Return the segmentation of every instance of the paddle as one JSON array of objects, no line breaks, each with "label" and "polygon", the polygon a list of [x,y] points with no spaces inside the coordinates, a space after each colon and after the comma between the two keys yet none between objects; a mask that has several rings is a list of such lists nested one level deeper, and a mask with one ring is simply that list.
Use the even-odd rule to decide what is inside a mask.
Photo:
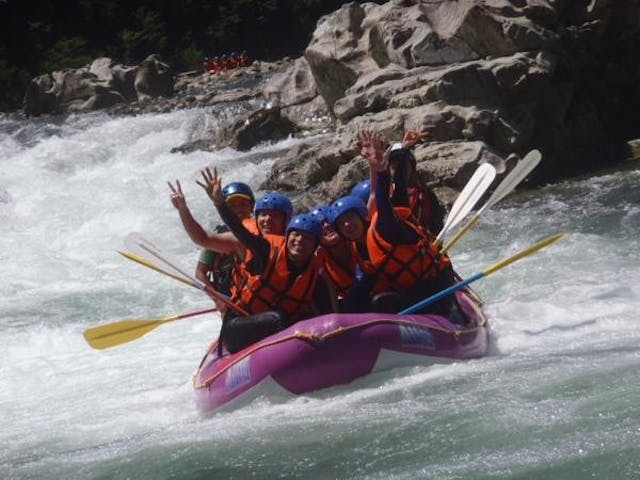
[{"label": "paddle", "polygon": [[484,163],[479,166],[463,189],[453,205],[446,220],[445,225],[436,238],[435,242],[438,246],[442,244],[442,239],[448,231],[456,225],[469,213],[491,184],[496,175],[496,169],[490,163]]},{"label": "paddle", "polygon": [[400,315],[411,313],[421,309],[462,288],[479,279],[489,275],[494,272],[549,245],[566,237],[569,233],[559,233],[548,237],[527,248],[520,251],[515,254],[487,267],[482,271],[435,294],[422,300],[398,313]]},{"label": "paddle", "polygon": [[85,339],[90,346],[96,349],[104,349],[108,348],[132,341],[141,337],[152,330],[163,324],[177,320],[217,311],[216,307],[205,310],[153,319],[123,320],[86,329],[83,333]]},{"label": "paddle", "polygon": [[244,309],[230,301],[228,297],[218,292],[210,286],[186,273],[184,269],[178,266],[179,262],[150,242],[142,237],[139,233],[131,233],[125,239],[125,244],[131,252],[119,252],[124,256],[177,280],[206,292],[210,294],[218,300],[234,310],[244,316],[249,315]]},{"label": "paddle", "polygon": [[490,208],[507,195],[538,165],[542,157],[541,153],[537,150],[532,150],[520,161],[502,181],[488,200],[473,216],[441,250],[442,253],[446,253],[450,248],[454,244],[475,224],[484,211]]},{"label": "paddle", "polygon": [[189,280],[170,273],[160,268],[156,265],[143,258],[136,255],[130,252],[117,250],[117,252],[123,256],[131,260],[163,274],[183,283],[194,287],[199,289],[199,287],[195,284]]}]

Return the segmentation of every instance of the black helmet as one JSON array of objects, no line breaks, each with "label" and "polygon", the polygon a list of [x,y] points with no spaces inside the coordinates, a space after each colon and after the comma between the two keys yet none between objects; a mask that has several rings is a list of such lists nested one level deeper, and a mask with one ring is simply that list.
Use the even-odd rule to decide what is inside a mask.
[{"label": "black helmet", "polygon": [[411,167],[414,172],[417,164],[416,159],[411,150],[402,147],[402,143],[394,143],[391,147],[389,153],[389,162],[393,162],[395,161],[402,162],[407,161]]},{"label": "black helmet", "polygon": [[233,182],[224,186],[222,190],[222,195],[225,201],[225,202],[232,198],[237,196],[245,198],[251,201],[252,205],[256,204],[255,203],[255,198],[251,188],[247,184],[240,182]]}]

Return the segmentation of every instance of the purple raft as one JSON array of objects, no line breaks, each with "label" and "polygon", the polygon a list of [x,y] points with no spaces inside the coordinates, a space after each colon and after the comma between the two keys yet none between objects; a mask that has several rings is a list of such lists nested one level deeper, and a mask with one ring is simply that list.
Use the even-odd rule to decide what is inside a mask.
[{"label": "purple raft", "polygon": [[204,412],[241,406],[260,396],[298,395],[328,387],[347,383],[371,373],[402,366],[428,365],[484,356],[488,350],[489,340],[487,321],[478,303],[467,292],[456,292],[459,303],[470,322],[463,327],[440,315],[402,315],[373,313],[351,314],[328,314],[301,321],[282,331],[233,354],[218,356],[216,341],[211,345],[194,375],[193,382],[197,407]]}]

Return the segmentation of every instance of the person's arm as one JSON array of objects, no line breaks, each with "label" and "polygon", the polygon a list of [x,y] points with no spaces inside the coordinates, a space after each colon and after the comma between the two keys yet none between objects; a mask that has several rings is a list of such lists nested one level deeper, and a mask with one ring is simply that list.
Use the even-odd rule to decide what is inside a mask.
[{"label": "person's arm", "polygon": [[223,234],[211,233],[207,233],[199,223],[194,218],[188,207],[179,181],[176,182],[175,188],[170,182],[167,182],[172,192],[170,198],[173,205],[178,211],[182,225],[190,238],[195,244],[204,248],[221,253],[242,253],[242,245],[235,237]]},{"label": "person's arm", "polygon": [[[196,267],[195,274],[196,278],[201,281],[212,289],[217,291],[215,285],[210,281],[209,274],[212,266],[199,260]],[[208,289],[204,291],[212,300],[215,304],[219,312],[224,313],[227,307],[226,305],[218,300],[218,298],[211,294]]]},{"label": "person's arm", "polygon": [[227,204],[223,202],[222,204],[215,204],[217,210],[221,218],[230,229],[232,234],[239,240],[242,245],[252,252],[255,260],[258,264],[266,266],[269,257],[271,246],[269,242],[264,237],[255,234],[248,230],[236,214],[229,208]]},{"label": "person's arm", "polygon": [[372,170],[370,170],[370,193],[367,202],[367,210],[369,215],[369,219],[371,219],[376,211],[377,210],[376,199],[377,181],[377,177],[376,173]]},{"label": "person's arm", "polygon": [[417,232],[411,228],[395,214],[388,194],[383,194],[388,191],[390,184],[390,177],[388,171],[378,171],[378,190],[376,193],[376,202],[378,210],[378,216],[374,227],[380,236],[389,243],[396,244],[412,244],[419,242],[419,236]]},{"label": "person's arm", "polygon": [[348,289],[340,304],[340,311],[344,313],[350,313],[361,312],[364,305],[368,305],[370,298],[370,293],[373,287],[374,277],[366,275],[358,265],[355,274],[355,282]]},{"label": "person's arm", "polygon": [[[368,160],[371,155],[374,154],[374,149],[373,142],[377,141],[381,142],[383,148],[386,148],[386,142],[382,136],[369,131],[363,131],[358,134],[356,145],[358,151],[362,157]],[[370,169],[370,192],[369,197],[366,203],[369,216],[371,219],[377,208],[375,200],[377,177],[374,170]]]},{"label": "person's arm", "polygon": [[266,239],[259,235],[255,235],[246,228],[240,219],[228,206],[225,202],[222,193],[221,183],[222,179],[218,175],[216,169],[211,170],[207,168],[201,173],[204,179],[204,183],[197,181],[198,185],[202,187],[213,202],[222,220],[229,228],[231,232],[240,243],[253,253],[255,263],[253,265],[259,274],[266,266],[268,261],[271,248],[270,244]]},{"label": "person's arm", "polygon": [[386,143],[381,134],[370,134],[363,137],[362,153],[369,162],[371,173],[375,172],[376,179],[375,186],[375,199],[378,212],[378,216],[374,227],[383,239],[390,243],[400,243],[409,244],[416,243],[419,239],[418,234],[397,217],[394,211],[389,197],[390,179],[388,168],[388,151],[385,151]]},{"label": "person's arm", "polygon": [[210,276],[210,273],[214,271],[216,262],[216,258],[219,253],[206,249],[200,251],[195,271],[195,277],[205,283],[210,284],[213,288],[213,286],[209,280]]}]

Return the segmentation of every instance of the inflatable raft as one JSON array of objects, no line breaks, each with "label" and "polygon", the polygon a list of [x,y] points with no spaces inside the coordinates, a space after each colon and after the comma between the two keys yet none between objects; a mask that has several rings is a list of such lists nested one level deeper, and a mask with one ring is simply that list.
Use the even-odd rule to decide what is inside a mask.
[{"label": "inflatable raft", "polygon": [[443,316],[418,314],[404,315],[372,313],[350,314],[328,314],[301,321],[282,331],[233,354],[217,355],[217,341],[211,345],[194,375],[193,382],[198,408],[204,412],[241,406],[260,396],[298,395],[328,387],[347,383],[371,373],[401,366],[426,365],[480,357],[486,354],[489,344],[487,321],[478,303],[466,293],[459,290],[456,294],[467,320],[463,326]]}]

